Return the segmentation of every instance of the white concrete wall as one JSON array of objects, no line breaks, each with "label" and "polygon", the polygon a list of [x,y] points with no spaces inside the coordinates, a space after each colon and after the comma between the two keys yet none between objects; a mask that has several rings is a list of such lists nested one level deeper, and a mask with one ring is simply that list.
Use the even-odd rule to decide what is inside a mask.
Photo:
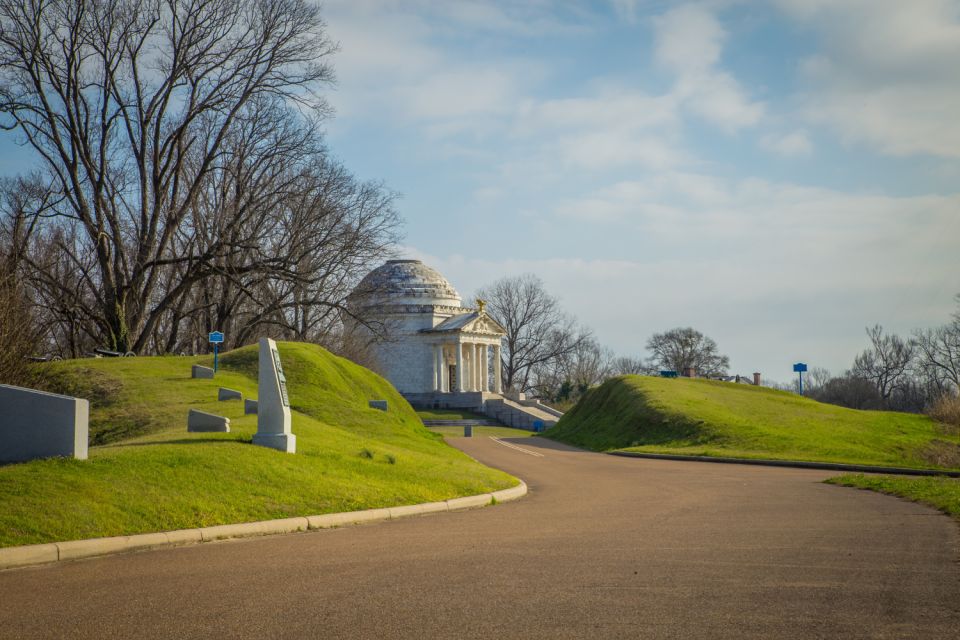
[{"label": "white concrete wall", "polygon": [[5,385],[0,385],[0,462],[17,462],[47,457],[64,456],[86,459],[88,453],[89,404],[87,400]]}]

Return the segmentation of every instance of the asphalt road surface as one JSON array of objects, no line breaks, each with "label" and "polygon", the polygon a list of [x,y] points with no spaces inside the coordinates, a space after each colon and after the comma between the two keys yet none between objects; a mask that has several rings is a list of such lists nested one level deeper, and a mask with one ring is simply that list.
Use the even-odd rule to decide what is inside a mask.
[{"label": "asphalt road surface", "polygon": [[878,494],[821,484],[830,472],[732,465],[620,458],[576,451],[538,438],[509,441],[522,451],[484,437],[454,442],[477,459],[525,479],[531,491],[526,498],[491,508],[425,516],[350,528],[183,547],[0,572],[0,638],[412,638],[959,638],[960,632],[960,532],[954,521],[928,508]]}]

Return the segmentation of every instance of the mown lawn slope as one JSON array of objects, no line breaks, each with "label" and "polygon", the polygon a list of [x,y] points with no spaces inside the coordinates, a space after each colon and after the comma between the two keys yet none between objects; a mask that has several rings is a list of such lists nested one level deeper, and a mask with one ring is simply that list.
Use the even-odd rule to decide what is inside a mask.
[{"label": "mown lawn slope", "polygon": [[[256,398],[257,348],[245,347],[221,356],[221,368],[214,380],[190,379],[191,364],[212,364],[209,357],[150,357],[76,360],[42,365],[48,388],[91,399],[91,448],[89,461],[55,459],[0,466],[0,546],[129,534],[425,502],[492,491],[517,484],[508,474],[482,466],[429,432],[409,405],[388,382],[372,372],[313,345],[280,342],[279,348],[289,388],[298,453],[292,455],[249,444],[256,429],[256,415],[244,416],[242,401],[216,401],[218,386],[241,390],[246,398]],[[186,433],[186,416],[191,407],[230,417],[231,434]],[[370,399],[388,400],[387,413],[367,407]]]},{"label": "mown lawn slope", "polygon": [[818,402],[789,393],[760,387],[697,379],[671,379],[643,376],[621,376],[589,391],[545,436],[564,442],[599,451],[621,449],[658,453],[853,463],[893,466],[945,468],[960,468],[960,440],[957,433],[925,416],[891,412],[858,411]]}]

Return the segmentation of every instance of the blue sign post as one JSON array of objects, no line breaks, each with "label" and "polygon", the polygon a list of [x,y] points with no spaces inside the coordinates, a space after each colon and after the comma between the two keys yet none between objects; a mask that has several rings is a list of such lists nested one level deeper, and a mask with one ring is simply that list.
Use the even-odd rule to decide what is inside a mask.
[{"label": "blue sign post", "polygon": [[803,378],[802,374],[807,371],[807,364],[803,363],[795,363],[793,366],[793,371],[799,373],[799,394],[803,396]]},{"label": "blue sign post", "polygon": [[224,334],[218,331],[214,331],[209,334],[209,342],[213,344],[214,350],[214,372],[216,372],[218,367],[218,350],[219,344],[224,343]]}]

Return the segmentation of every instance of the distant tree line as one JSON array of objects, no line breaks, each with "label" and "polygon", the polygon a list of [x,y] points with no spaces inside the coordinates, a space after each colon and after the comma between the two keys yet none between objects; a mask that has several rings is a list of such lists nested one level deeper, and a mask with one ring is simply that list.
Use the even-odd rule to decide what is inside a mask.
[{"label": "distant tree line", "polygon": [[859,409],[882,409],[913,412],[931,411],[940,406],[953,403],[960,393],[960,295],[957,295],[958,309],[944,326],[916,330],[906,337],[887,332],[879,325],[866,328],[869,346],[854,358],[851,368],[840,375],[834,377],[826,369],[814,369],[806,379],[805,394],[817,400]]},{"label": "distant tree line", "polygon": [[395,245],[400,223],[390,194],[381,184],[360,181],[329,156],[319,128],[331,111],[319,91],[334,80],[328,57],[335,51],[315,4],[307,1],[181,0],[0,0],[0,125],[34,154],[36,169],[0,183],[0,353],[18,363],[27,355],[78,357],[98,347],[144,355],[205,350],[207,331],[224,330],[230,347],[248,342],[267,329],[272,336],[320,342],[334,339],[346,295],[363,274]]}]

